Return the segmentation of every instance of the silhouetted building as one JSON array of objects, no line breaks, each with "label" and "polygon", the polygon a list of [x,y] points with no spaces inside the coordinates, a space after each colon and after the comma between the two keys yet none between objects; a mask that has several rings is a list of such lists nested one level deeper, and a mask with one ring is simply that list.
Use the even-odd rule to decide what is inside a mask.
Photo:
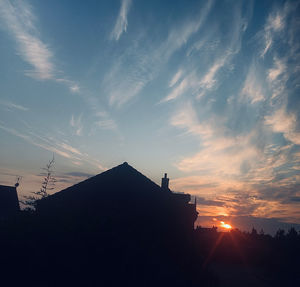
[{"label": "silhouetted building", "polygon": [[4,218],[13,215],[20,210],[18,197],[17,193],[16,186],[8,186],[0,185],[0,218]]},{"label": "silhouetted building", "polygon": [[181,229],[192,230],[194,227],[194,223],[197,218],[196,204],[189,204],[191,198],[189,194],[182,194],[172,193],[168,186],[169,180],[166,173],[162,181],[162,187],[159,186],[125,162],[120,165],[88,179],[39,201],[37,205],[37,212],[42,215],[61,216],[73,217],[74,215],[100,218],[103,223],[119,226],[123,224],[141,227],[142,225],[158,229]]}]

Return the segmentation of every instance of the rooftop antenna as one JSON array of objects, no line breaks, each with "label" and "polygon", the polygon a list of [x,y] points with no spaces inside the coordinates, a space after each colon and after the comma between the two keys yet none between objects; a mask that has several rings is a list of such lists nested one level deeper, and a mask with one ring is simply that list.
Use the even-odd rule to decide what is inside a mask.
[{"label": "rooftop antenna", "polygon": [[22,178],[22,177],[17,175],[16,177],[16,181],[15,185],[16,189],[18,187],[20,182]]}]

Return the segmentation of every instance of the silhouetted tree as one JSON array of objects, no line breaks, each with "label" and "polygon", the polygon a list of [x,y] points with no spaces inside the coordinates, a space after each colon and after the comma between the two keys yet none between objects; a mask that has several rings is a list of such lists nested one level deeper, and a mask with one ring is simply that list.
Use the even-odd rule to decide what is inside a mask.
[{"label": "silhouetted tree", "polygon": [[275,235],[275,238],[281,240],[283,240],[285,237],[285,230],[281,229],[278,229],[278,230]]},{"label": "silhouetted tree", "polygon": [[46,166],[46,167],[42,169],[46,172],[46,175],[42,184],[40,191],[36,192],[35,191],[35,195],[39,197],[41,199],[46,197],[49,195],[48,191],[54,189],[54,187],[56,180],[53,176],[53,166],[55,161],[54,160],[54,154],[53,157]]},{"label": "silhouetted tree", "polygon": [[298,234],[294,227],[291,227],[288,231],[287,235],[286,235],[288,239],[295,240],[297,238]]},{"label": "silhouetted tree", "polygon": [[257,236],[257,231],[253,226],[251,233],[252,236]]},{"label": "silhouetted tree", "polygon": [[53,171],[55,160],[53,155],[52,159],[47,163],[45,168],[41,168],[46,172],[42,175],[45,176],[41,187],[39,191],[33,192],[32,193],[33,195],[24,197],[27,199],[23,202],[28,207],[25,209],[31,209],[35,208],[36,202],[37,200],[45,198],[49,195],[48,191],[54,189],[55,184],[56,180],[54,176],[53,175],[54,169]]}]

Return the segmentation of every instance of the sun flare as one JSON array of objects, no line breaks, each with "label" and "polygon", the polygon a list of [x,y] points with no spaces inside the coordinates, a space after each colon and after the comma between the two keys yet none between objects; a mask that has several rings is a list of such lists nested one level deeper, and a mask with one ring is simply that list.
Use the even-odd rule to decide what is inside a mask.
[{"label": "sun flare", "polygon": [[229,230],[233,228],[232,227],[231,225],[226,223],[223,221],[220,222],[220,227],[224,228]]}]

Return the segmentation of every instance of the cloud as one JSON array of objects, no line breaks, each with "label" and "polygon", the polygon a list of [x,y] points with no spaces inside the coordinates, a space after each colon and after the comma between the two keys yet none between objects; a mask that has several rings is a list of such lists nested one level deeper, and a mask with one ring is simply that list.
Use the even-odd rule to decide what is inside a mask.
[{"label": "cloud", "polygon": [[87,173],[86,173],[78,171],[78,172],[57,173],[55,175],[56,183],[60,185],[61,186],[60,190],[62,190],[62,188],[65,188],[75,184],[93,176],[95,175]]},{"label": "cloud", "polygon": [[206,199],[203,197],[195,196],[197,205],[214,206],[224,206],[224,202],[216,200],[212,200]]},{"label": "cloud", "polygon": [[225,66],[229,64],[233,57],[238,54],[241,48],[242,37],[245,32],[247,28],[248,24],[246,19],[242,17],[240,9],[237,9],[234,11],[235,19],[232,24],[232,28],[229,42],[226,47],[223,47],[222,55],[217,58],[209,68],[206,74],[201,78],[200,83],[200,89],[204,90],[199,94],[203,96],[203,91],[210,90],[216,86],[217,80],[217,75],[220,70]]},{"label": "cloud", "polygon": [[22,133],[12,128],[6,127],[4,125],[0,124],[0,128],[11,134],[21,138],[26,141],[36,146],[41,148],[58,154],[66,158],[71,158],[71,155],[64,151],[57,148],[44,143],[40,142],[31,135],[28,135],[24,133]]},{"label": "cloud", "polygon": [[274,67],[268,70],[268,74],[267,76],[269,81],[272,82],[276,80],[276,79],[286,71],[286,65],[283,61],[276,57],[275,56],[274,63]]},{"label": "cloud", "polygon": [[70,85],[70,90],[74,93],[78,93],[80,91],[80,87],[76,84],[75,84],[71,86]]},{"label": "cloud", "polygon": [[76,94],[80,94],[81,90],[79,84],[72,80],[70,80],[65,77],[66,78],[61,78],[59,74],[58,76],[58,71],[56,74],[56,78],[54,79],[56,82],[65,84],[69,89],[71,93]]},{"label": "cloud", "polygon": [[55,66],[53,62],[53,54],[49,48],[38,36],[38,32],[35,25],[35,16],[33,15],[31,7],[24,1],[20,1],[14,2],[14,6],[10,1],[3,0],[0,4],[0,14],[9,30],[14,36],[18,44],[19,48],[18,48],[20,56],[34,68],[25,73],[36,79],[53,79],[55,72]]},{"label": "cloud", "polygon": [[[218,49],[214,48],[212,57],[205,48],[208,37],[204,34],[202,38],[196,40],[197,45],[187,53],[189,59],[177,69],[168,82],[169,92],[161,102],[181,98],[173,110],[169,122],[171,126],[179,129],[179,135],[186,139],[188,135],[194,138],[197,148],[193,143],[185,154],[179,155],[174,165],[179,171],[180,177],[170,181],[172,190],[184,191],[200,197],[202,203],[199,212],[208,215],[240,215],[262,217],[280,217],[284,220],[299,221],[299,212],[297,208],[299,193],[299,143],[300,137],[297,110],[298,102],[297,65],[299,43],[296,32],[299,18],[287,19],[288,12],[286,6],[279,12],[273,12],[270,22],[273,26],[272,31],[272,41],[277,41],[275,46],[271,43],[268,52],[268,58],[261,60],[261,50],[254,52],[249,65],[243,54],[239,52],[242,47],[242,38],[247,27],[247,20],[242,17],[240,12],[236,10],[233,28],[229,42],[224,40],[221,35],[222,43]],[[244,79],[237,75],[236,64],[243,60],[248,68]],[[201,59],[201,69],[194,62],[196,53]],[[229,73],[220,73],[226,69]],[[224,32],[226,40],[229,36]],[[210,207],[217,202],[214,208]]]},{"label": "cloud", "polygon": [[[287,94],[286,84],[288,80],[291,76],[290,72],[288,72],[288,66],[287,68],[286,58],[281,59],[274,55],[273,60],[273,67],[268,70],[267,73],[267,78],[272,95],[272,99],[280,98],[284,98]],[[294,58],[294,54],[293,57],[291,54],[290,58]]]},{"label": "cloud", "polygon": [[72,163],[77,162],[85,162],[101,170],[107,170],[99,161],[94,159],[87,154],[82,152],[78,149],[72,146],[54,138],[36,134],[31,131],[26,132],[25,130],[21,132],[15,129],[8,127],[1,123],[0,124],[0,129],[1,129],[13,135],[18,137],[35,146],[52,152],[70,160]]},{"label": "cloud", "polygon": [[169,87],[173,87],[180,79],[183,73],[183,72],[180,68],[176,73],[171,80],[169,84]]},{"label": "cloud", "polygon": [[211,127],[207,124],[201,124],[199,123],[197,115],[193,107],[191,102],[186,102],[184,106],[176,112],[170,120],[170,124],[175,127],[187,130],[188,133],[195,135],[200,136],[203,138],[207,138],[211,137],[212,133],[212,131]]},{"label": "cloud", "polygon": [[[190,64],[188,65],[194,68],[190,68],[190,72],[186,72],[187,75],[183,77],[181,73],[180,74],[181,69],[175,74],[169,85],[172,89],[168,95],[160,101],[160,103],[174,100],[183,95],[194,96],[198,99],[202,98],[207,92],[217,87],[219,83],[218,81],[219,71],[225,67],[229,67],[230,62],[235,55],[239,53],[241,46],[241,41],[243,33],[246,31],[247,25],[247,21],[240,15],[241,11],[238,8],[234,13],[235,15],[235,19],[232,24],[231,34],[228,42],[222,47],[220,51],[216,51],[212,63],[210,62],[206,70],[207,71],[199,71],[199,67],[195,67]],[[203,13],[203,17],[197,22],[191,28],[187,29],[187,35],[191,36],[191,35],[199,30],[211,7],[211,3],[206,6]],[[197,43],[191,46],[198,50],[205,46],[205,41],[208,36],[204,34],[203,39],[197,41]],[[191,48],[187,54],[188,59],[191,55]],[[216,49],[216,44],[214,44],[213,49]],[[184,41],[179,42],[184,44]]]},{"label": "cloud", "polygon": [[200,147],[199,146],[200,151],[193,155],[184,158],[175,164],[178,169],[185,172],[190,172],[195,171],[207,173],[213,173],[223,179],[228,181],[228,177],[239,176],[244,173],[243,169],[249,169],[259,155],[259,151],[257,149],[251,142],[253,134],[241,136],[229,136],[226,128],[221,123],[222,119],[215,116],[200,123],[196,112],[192,104],[188,103],[177,111],[171,119],[171,125],[184,130],[188,133],[195,136],[199,143]]},{"label": "cloud", "polygon": [[110,70],[106,75],[103,82],[105,91],[108,95],[110,105],[120,108],[139,94],[144,89],[147,84],[153,80],[169,60],[173,54],[185,45],[193,35],[199,31],[211,9],[213,1],[208,1],[202,8],[197,16],[193,19],[187,18],[183,21],[170,29],[166,40],[158,43],[144,44],[148,40],[145,35],[141,36],[115,60]]},{"label": "cloud", "polygon": [[242,37],[247,28],[248,23],[246,19],[242,18],[240,10],[235,10],[235,19],[233,23],[230,40],[227,47],[224,48],[222,55],[218,57],[216,61],[211,65],[207,72],[202,78],[200,82],[200,88],[205,90],[209,90],[213,88],[217,82],[216,77],[219,70],[229,63],[233,56],[239,53],[241,46]]},{"label": "cloud", "polygon": [[[267,191],[260,190],[253,182],[242,180],[238,178],[225,179],[216,174],[211,173],[206,175],[188,176],[175,179],[170,182],[171,189],[183,191],[197,197],[197,202],[200,206],[198,210],[201,216],[226,216],[229,218],[245,216],[252,216],[268,218],[275,217],[281,217],[281,220],[299,222],[299,211],[297,211],[298,202],[292,200],[298,196],[284,195],[282,188],[280,193],[283,200],[273,197],[274,186],[269,186]],[[210,208],[214,205],[214,209]],[[287,201],[285,200],[291,198]]]},{"label": "cloud", "polygon": [[[177,168],[185,173],[198,175],[192,176],[185,176],[171,181],[172,188],[205,198],[205,199],[221,201],[220,197],[211,199],[212,195],[232,194],[231,200],[238,199],[238,204],[227,204],[219,208],[219,214],[249,214],[263,216],[277,215],[276,209],[284,210],[288,207],[276,195],[281,193],[285,201],[288,196],[295,198],[297,189],[295,184],[300,180],[295,174],[297,170],[293,171],[299,164],[299,159],[292,154],[292,143],[286,146],[273,144],[267,145],[260,145],[262,135],[265,139],[268,132],[264,127],[263,122],[259,122],[248,133],[236,135],[230,133],[230,130],[226,127],[222,117],[214,116],[204,120],[200,121],[194,105],[190,101],[175,112],[170,121],[171,125],[185,131],[184,135],[189,134],[195,137],[199,144],[198,151],[192,155],[182,157],[174,164]],[[286,115],[282,112],[264,120],[276,131],[285,131],[287,136],[295,142],[297,138],[295,132],[295,117]],[[240,197],[248,194],[252,194],[248,199]],[[267,208],[268,201],[274,202]]]},{"label": "cloud", "polygon": [[[272,41],[277,41],[275,46],[271,43],[268,52],[268,58],[261,60],[261,50],[254,52],[249,65],[240,51],[243,36],[247,26],[247,22],[237,10],[232,31],[230,41],[223,41],[218,49],[213,50],[211,58],[205,47],[208,37],[204,34],[203,38],[197,39],[199,49],[195,48],[188,53],[189,61],[181,65],[168,83],[170,91],[162,101],[174,100],[181,97],[170,118],[169,123],[180,131],[179,136],[192,136],[197,146],[193,145],[172,164],[178,169],[180,177],[170,181],[171,189],[189,193],[200,198],[201,205],[198,211],[205,215],[273,217],[299,222],[299,206],[297,211],[299,192],[299,148],[300,138],[297,108],[299,100],[295,98],[298,93],[297,78],[297,65],[299,42],[296,37],[299,26],[295,17],[287,19],[288,10],[285,6],[282,12],[272,12],[274,17],[269,21],[272,25]],[[248,67],[245,78],[238,76],[236,66],[242,59]],[[192,63],[196,55],[201,58],[201,69]],[[220,73],[226,69],[229,73]],[[183,75],[178,71],[184,71]]]},{"label": "cloud", "polygon": [[173,100],[174,100],[185,93],[189,90],[194,87],[194,88],[197,87],[197,81],[193,73],[191,73],[191,74],[184,77],[173,89],[168,95],[168,96],[161,100],[160,103],[167,102]]},{"label": "cloud", "polygon": [[94,176],[94,174],[91,174],[83,172],[69,172],[65,174],[67,175],[77,177],[81,177],[88,178]]},{"label": "cloud", "polygon": [[[174,100],[188,92],[193,95],[196,94],[198,99],[203,95],[204,91],[212,89],[216,83],[216,75],[219,70],[224,66],[226,62],[229,57],[229,53],[228,53],[216,60],[213,64],[209,69],[207,73],[200,78],[195,71],[190,72],[187,76],[183,77],[180,82],[179,80],[182,74],[175,74],[169,87],[173,88],[171,92],[163,99],[159,102],[161,103],[170,101]],[[181,71],[180,69],[177,73]]]},{"label": "cloud", "polygon": [[99,112],[95,112],[94,117],[95,115],[96,119],[94,122],[94,129],[98,129],[99,128],[103,130],[109,130],[113,131],[118,132],[116,123],[111,117],[109,113],[105,111],[97,111]]},{"label": "cloud", "polygon": [[74,154],[78,155],[82,155],[82,153],[77,149],[65,143],[62,143],[58,145],[63,148],[65,150]]},{"label": "cloud", "polygon": [[[224,66],[226,62],[229,57],[230,53],[225,53],[225,55],[216,60],[213,64],[209,69],[207,73],[204,75],[200,81],[199,89],[200,88],[204,90],[209,90],[213,88],[216,83],[216,75],[220,69]],[[202,95],[202,93],[198,94],[198,98],[200,98],[199,94],[200,95]]]},{"label": "cloud", "polygon": [[[207,73],[201,77],[197,76],[196,72],[194,71],[191,72],[179,81],[180,77],[175,73],[172,84],[169,85],[170,88],[173,88],[171,92],[164,98],[159,102],[161,103],[170,101],[178,98],[186,93],[193,95],[197,94],[197,98],[200,98],[204,93],[204,91],[209,90],[213,88],[216,82],[216,75],[219,70],[224,66],[226,61],[228,57],[228,53],[227,55],[221,57],[213,63],[213,64],[209,69]],[[178,78],[177,80],[176,75]]]},{"label": "cloud", "polygon": [[121,5],[118,17],[115,24],[114,28],[111,33],[111,38],[116,40],[117,41],[118,41],[122,34],[127,31],[128,21],[127,19],[129,10],[132,2],[132,0],[121,0]]},{"label": "cloud", "polygon": [[264,57],[271,48],[273,44],[274,40],[274,37],[279,33],[283,31],[285,27],[285,23],[288,12],[289,14],[290,7],[288,3],[286,3],[283,8],[284,9],[278,10],[280,9],[274,9],[269,15],[265,25],[264,28],[263,32],[261,32],[264,43],[264,46],[260,54],[261,57]]},{"label": "cloud", "polygon": [[240,137],[236,139],[221,137],[215,138],[203,142],[204,147],[199,152],[192,156],[186,157],[178,162],[175,166],[180,170],[186,172],[199,171],[207,173],[214,173],[225,180],[227,177],[238,176],[242,176],[243,172],[243,166],[244,164],[247,172],[253,161],[258,158],[258,152],[255,147],[251,146],[247,140],[247,138]]},{"label": "cloud", "polygon": [[131,46],[124,51],[125,52],[115,60],[109,72],[105,76],[103,82],[105,92],[108,94],[109,105],[119,108],[121,107],[139,94],[145,86],[153,77],[153,65],[153,60],[150,59],[151,55],[142,52],[136,47],[137,43],[135,45]]},{"label": "cloud", "polygon": [[105,119],[103,120],[98,121],[97,120],[96,125],[102,129],[109,130],[114,130],[116,129],[116,125],[114,121],[111,119]]},{"label": "cloud", "polygon": [[30,109],[28,108],[23,106],[9,101],[4,101],[0,100],[0,105],[8,109],[9,110],[14,110],[27,111]]},{"label": "cloud", "polygon": [[179,25],[175,28],[171,30],[166,41],[160,46],[158,51],[162,57],[164,57],[167,59],[176,51],[189,41],[190,37],[194,34],[197,33],[202,26],[205,22],[213,5],[214,1],[210,0],[212,1],[207,1],[200,11],[199,16],[194,19],[187,20]]},{"label": "cloud", "polygon": [[81,119],[82,117],[82,115],[79,115],[77,118],[73,115],[72,114],[70,121],[70,125],[75,129],[75,133],[77,136],[81,136],[82,134],[83,127]]},{"label": "cloud", "polygon": [[274,133],[282,133],[286,140],[290,141],[296,145],[300,145],[300,133],[296,129],[297,123],[297,119],[295,114],[291,113],[287,114],[284,107],[276,111],[271,115],[269,116],[265,116],[265,124],[271,127]]},{"label": "cloud", "polygon": [[126,82],[124,81],[120,83],[119,84],[119,85],[115,87],[117,88],[112,90],[110,94],[109,103],[111,106],[116,105],[117,107],[121,107],[122,106],[130,100],[130,99],[135,97],[144,87],[148,81],[147,79],[143,79],[135,81],[134,79],[130,80],[131,79],[127,79],[130,81]]},{"label": "cloud", "polygon": [[252,104],[254,104],[265,100],[265,97],[262,84],[261,81],[261,76],[259,76],[259,72],[255,64],[253,63],[252,63],[248,71],[248,73],[241,92],[240,94],[240,98],[243,102],[243,100],[248,100]]},{"label": "cloud", "polygon": [[18,47],[18,55],[33,68],[24,72],[25,74],[37,80],[52,80],[64,83],[68,86],[71,92],[79,92],[79,86],[73,81],[63,78],[59,76],[60,73],[56,67],[54,55],[50,47],[41,39],[39,29],[38,31],[37,17],[34,15],[32,7],[25,1],[12,1],[4,0],[0,2],[0,19],[2,19],[4,23],[3,28],[6,27],[8,31],[14,38]]}]

